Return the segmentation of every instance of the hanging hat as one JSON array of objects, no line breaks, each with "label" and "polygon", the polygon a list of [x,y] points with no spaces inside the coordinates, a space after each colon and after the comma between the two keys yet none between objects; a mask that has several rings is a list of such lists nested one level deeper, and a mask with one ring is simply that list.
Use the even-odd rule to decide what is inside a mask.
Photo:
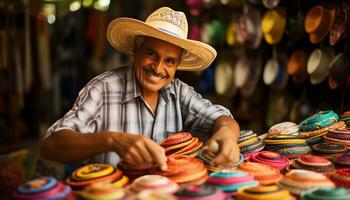
[{"label": "hanging hat", "polygon": [[133,55],[133,48],[135,36],[150,36],[171,43],[184,49],[186,53],[182,56],[182,60],[177,69],[181,70],[194,71],[203,70],[209,66],[215,58],[217,54],[215,49],[204,43],[197,41],[187,39],[188,29],[187,19],[183,12],[175,11],[167,7],[162,7],[150,14],[145,22],[135,19],[122,17],[114,20],[109,24],[107,31],[107,39],[112,46],[121,52],[129,55]]},{"label": "hanging hat", "polygon": [[191,15],[196,16],[200,15],[202,11],[204,6],[203,1],[204,0],[186,0],[186,3],[189,8],[190,12]]},{"label": "hanging hat", "polygon": [[343,9],[345,10],[341,10],[336,17],[330,31],[330,36],[329,41],[332,46],[334,45],[339,41],[346,35],[349,30],[346,29],[350,26],[350,9]]},{"label": "hanging hat", "polygon": [[280,1],[281,0],[262,0],[263,5],[267,8],[269,9],[273,9],[277,7]]},{"label": "hanging hat", "polygon": [[282,38],[283,34],[285,30],[286,22],[286,11],[284,8],[278,7],[275,9],[266,11],[266,12],[263,17],[261,23],[261,29],[264,35],[265,40],[268,44],[273,45],[279,43]]},{"label": "hanging hat", "polygon": [[331,61],[329,65],[330,72],[329,75],[329,86],[331,89],[335,89],[340,86],[344,85],[348,81],[350,73],[349,65],[343,52],[335,56]]},{"label": "hanging hat", "polygon": [[229,46],[233,46],[236,42],[236,35],[238,26],[237,28],[237,22],[233,21],[229,23],[226,31],[226,42]]},{"label": "hanging hat", "polygon": [[286,60],[284,59],[280,59],[270,58],[265,65],[264,71],[263,74],[263,79],[265,84],[270,86],[274,89],[277,90],[281,90],[286,86],[288,79],[288,75],[286,67]]},{"label": "hanging hat", "polygon": [[308,34],[309,32],[309,38],[311,43],[316,44],[322,41],[327,35],[333,23],[335,16],[335,9],[333,8],[328,8],[321,5],[316,5],[311,8],[307,13],[307,14],[305,18],[305,29]]},{"label": "hanging hat", "polygon": [[240,91],[242,96],[245,97],[250,97],[254,92],[258,84],[260,77],[262,69],[262,57],[260,53],[258,52],[256,52],[254,58],[250,59],[249,62],[249,68],[248,81],[246,81],[244,85],[241,87]]},{"label": "hanging hat", "polygon": [[313,85],[319,84],[320,83],[324,80],[326,79],[329,74],[329,67],[328,67],[330,62],[334,56],[334,51],[333,49],[329,47],[324,47],[326,48],[320,48],[322,49],[317,48],[312,52],[308,60],[307,66],[307,70],[310,75],[310,80]]},{"label": "hanging hat", "polygon": [[220,61],[215,70],[215,87],[217,94],[226,96],[231,97],[235,94],[237,90],[234,84],[234,78],[233,69],[232,65],[228,62],[226,61],[222,61],[221,63]]},{"label": "hanging hat", "polygon": [[298,83],[304,82],[304,81],[307,77],[307,72],[306,68],[307,66],[308,56],[306,52],[304,50],[301,49],[293,51],[288,60],[287,70],[289,75],[290,75],[293,77],[293,81],[297,82]]}]

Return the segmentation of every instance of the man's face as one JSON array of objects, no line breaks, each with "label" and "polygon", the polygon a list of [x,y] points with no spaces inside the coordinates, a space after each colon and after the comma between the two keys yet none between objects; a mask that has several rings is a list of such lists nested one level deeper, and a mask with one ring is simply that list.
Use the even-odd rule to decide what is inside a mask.
[{"label": "man's face", "polygon": [[141,86],[142,94],[149,93],[156,93],[162,88],[168,84],[173,80],[175,73],[177,67],[180,62],[180,59],[182,51],[180,47],[174,45],[158,39],[149,37],[145,37],[143,43],[138,47],[134,51],[135,66],[135,70],[136,76],[138,81]]}]

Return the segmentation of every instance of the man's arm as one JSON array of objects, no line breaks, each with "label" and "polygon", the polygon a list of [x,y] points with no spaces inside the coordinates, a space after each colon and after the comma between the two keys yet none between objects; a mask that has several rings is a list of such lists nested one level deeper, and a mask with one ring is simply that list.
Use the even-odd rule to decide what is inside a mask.
[{"label": "man's arm", "polygon": [[219,117],[214,121],[213,131],[213,135],[208,142],[209,145],[211,141],[216,141],[219,145],[219,151],[218,156],[209,164],[214,165],[229,165],[238,161],[239,157],[240,150],[237,143],[240,135],[240,129],[238,124],[232,117],[223,115]]},{"label": "man's arm", "polygon": [[166,158],[164,149],[148,137],[143,136],[117,132],[102,132],[91,134],[82,134],[78,132],[70,130],[61,130],[54,134],[43,140],[41,146],[41,154],[43,158],[52,160],[63,163],[80,162],[101,153],[112,151],[116,152],[124,161],[133,164],[158,163],[163,170],[166,169]]}]

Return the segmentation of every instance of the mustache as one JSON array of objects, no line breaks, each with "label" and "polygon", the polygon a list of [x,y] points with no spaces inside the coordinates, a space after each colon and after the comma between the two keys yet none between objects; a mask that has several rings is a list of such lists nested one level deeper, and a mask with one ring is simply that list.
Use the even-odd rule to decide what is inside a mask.
[{"label": "mustache", "polygon": [[168,76],[161,74],[163,73],[156,73],[152,67],[146,67],[145,70],[147,73],[153,76],[155,76],[161,78],[165,78]]}]

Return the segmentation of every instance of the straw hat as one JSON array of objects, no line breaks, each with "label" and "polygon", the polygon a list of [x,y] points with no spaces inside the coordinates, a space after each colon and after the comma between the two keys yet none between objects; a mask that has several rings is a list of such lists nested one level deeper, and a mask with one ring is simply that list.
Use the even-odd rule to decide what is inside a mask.
[{"label": "straw hat", "polygon": [[285,30],[286,22],[286,10],[280,7],[278,7],[275,9],[266,11],[266,12],[263,17],[261,23],[261,29],[264,35],[264,37],[267,43],[273,45],[279,43],[282,38],[283,34]]},{"label": "straw hat", "polygon": [[346,28],[350,26],[350,9],[344,9],[343,11],[342,9],[336,17],[330,31],[329,39],[330,45],[334,45],[343,38],[345,37],[345,35],[350,31]]},{"label": "straw hat", "polygon": [[280,1],[281,0],[262,0],[263,5],[267,8],[269,9],[273,9],[277,7]]},{"label": "straw hat", "polygon": [[148,16],[145,22],[131,18],[122,17],[113,20],[109,25],[107,31],[107,39],[112,46],[119,51],[128,55],[133,55],[133,48],[135,36],[151,36],[176,45],[184,49],[185,53],[182,57],[182,62],[178,65],[178,70],[197,71],[207,68],[214,60],[217,54],[216,50],[209,45],[198,41],[187,39],[188,29],[188,25],[186,17],[184,13],[179,11],[175,11],[168,7],[161,7]]},{"label": "straw hat", "polygon": [[233,79],[234,79],[233,71],[233,67],[232,66],[229,62],[225,61],[221,61],[216,67],[215,72],[215,87],[217,94],[226,96],[230,97],[234,95],[235,94],[237,89],[233,83],[234,83]]},{"label": "straw hat", "polygon": [[293,51],[288,60],[288,66],[287,64],[288,74],[293,76],[293,80],[296,82],[302,82],[306,79],[307,75],[307,71],[306,68],[308,59],[307,54],[304,50],[301,49]]},{"label": "straw hat", "polygon": [[315,44],[321,42],[327,35],[329,31],[332,26],[335,16],[335,9],[333,8],[330,9],[326,7],[320,5],[316,5],[311,8],[307,13],[307,14],[305,18],[305,29],[308,34],[309,32],[309,38],[311,43]]},{"label": "straw hat", "polygon": [[322,49],[317,48],[312,52],[308,60],[307,67],[307,71],[310,75],[310,80],[313,85],[319,84],[320,83],[324,80],[326,79],[329,74],[329,67],[328,67],[330,62],[334,56],[334,51],[333,49],[329,47],[324,47],[326,48],[320,48]]}]

